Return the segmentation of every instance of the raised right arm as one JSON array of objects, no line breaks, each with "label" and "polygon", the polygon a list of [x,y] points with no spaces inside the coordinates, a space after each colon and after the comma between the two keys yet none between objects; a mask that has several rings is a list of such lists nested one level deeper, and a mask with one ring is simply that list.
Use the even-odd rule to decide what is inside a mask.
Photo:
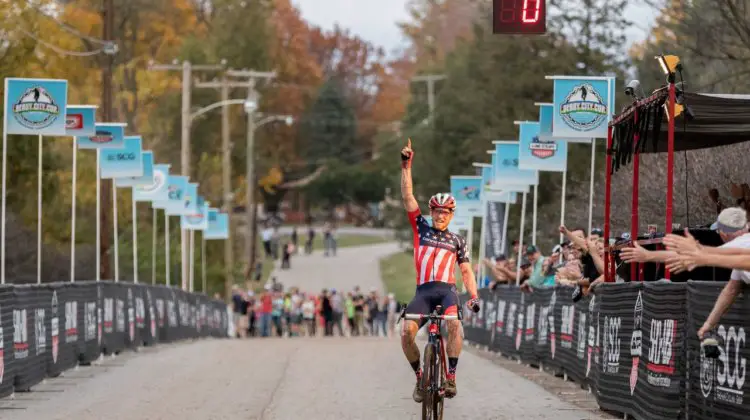
[{"label": "raised right arm", "polygon": [[409,138],[407,146],[402,149],[401,156],[402,160],[401,181],[401,188],[402,200],[405,208],[408,213],[411,213],[419,210],[419,206],[413,194],[413,189],[411,169],[411,165],[414,154],[413,150],[411,148],[411,141]]}]

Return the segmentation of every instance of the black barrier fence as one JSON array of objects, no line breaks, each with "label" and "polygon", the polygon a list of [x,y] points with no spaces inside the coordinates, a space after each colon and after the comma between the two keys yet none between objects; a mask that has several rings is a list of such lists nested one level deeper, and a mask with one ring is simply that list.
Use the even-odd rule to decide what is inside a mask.
[{"label": "black barrier fence", "polygon": [[0,398],[16,392],[29,390],[45,378],[57,376],[67,369],[94,361],[101,355],[158,343],[204,337],[228,337],[229,320],[226,303],[208,297],[166,287],[127,283],[95,282],[77,282],[34,285],[0,285]]},{"label": "black barrier fence", "polygon": [[721,339],[720,356],[716,359],[707,358],[702,354],[697,332],[709,314],[725,283],[692,281],[684,283],[659,282],[604,284],[595,293],[576,302],[572,301],[572,288],[559,287],[524,293],[514,286],[501,286],[492,291],[485,289],[479,291],[482,309],[477,315],[465,310],[464,335],[467,340],[503,354],[566,376],[592,391],[602,409],[623,413],[635,419],[750,419],[750,397],[745,400],[745,394],[750,391],[750,378],[746,376],[750,356],[745,327],[750,331],[750,298],[740,295],[716,330]]}]

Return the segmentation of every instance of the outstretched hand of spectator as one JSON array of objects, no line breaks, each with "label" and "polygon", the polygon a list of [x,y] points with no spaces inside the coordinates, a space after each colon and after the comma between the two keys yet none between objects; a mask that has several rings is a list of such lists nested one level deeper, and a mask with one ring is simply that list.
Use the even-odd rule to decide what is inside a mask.
[{"label": "outstretched hand of spectator", "polygon": [[596,287],[604,282],[604,280],[603,276],[599,276],[596,280],[591,283],[588,287],[583,290],[584,294],[584,296],[588,296],[591,293],[595,291]]},{"label": "outstretched hand of spectator", "polygon": [[700,249],[700,245],[696,239],[689,233],[688,229],[685,229],[685,236],[670,234],[666,235],[663,240],[663,244],[666,246],[668,250],[680,253],[697,251]]},{"label": "outstretched hand of spectator", "polygon": [[671,257],[666,260],[666,268],[671,272],[676,274],[687,271],[691,271],[699,265],[697,259],[699,252],[696,248],[696,250],[681,252]]},{"label": "outstretched hand of spectator", "polygon": [[633,246],[624,248],[620,252],[620,256],[624,263],[630,263],[635,262],[639,263],[646,262],[648,258],[648,251],[638,244],[637,241],[633,241]]}]

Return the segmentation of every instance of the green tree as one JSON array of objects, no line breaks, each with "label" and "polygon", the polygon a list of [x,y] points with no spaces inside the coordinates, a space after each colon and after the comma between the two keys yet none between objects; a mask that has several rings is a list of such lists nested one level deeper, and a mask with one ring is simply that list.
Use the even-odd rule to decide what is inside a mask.
[{"label": "green tree", "polygon": [[335,161],[326,172],[308,186],[305,190],[310,198],[317,204],[331,211],[337,206],[349,204],[365,207],[370,204],[382,201],[385,197],[385,193],[389,179],[385,173],[374,165],[364,165],[360,164],[348,165]]},{"label": "green tree", "polygon": [[315,161],[323,161],[334,157],[346,163],[354,163],[360,160],[358,155],[357,140],[357,125],[354,111],[344,94],[336,78],[331,78],[322,85],[316,98],[303,117],[300,124],[300,145],[299,149],[305,151],[304,155],[309,159]]}]

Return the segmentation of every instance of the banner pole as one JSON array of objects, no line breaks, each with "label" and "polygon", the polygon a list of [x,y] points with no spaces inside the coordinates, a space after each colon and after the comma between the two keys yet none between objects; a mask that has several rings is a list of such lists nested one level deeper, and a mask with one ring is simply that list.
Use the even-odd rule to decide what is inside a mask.
[{"label": "banner pole", "polygon": [[157,236],[157,232],[158,218],[157,209],[154,207],[152,210],[152,271],[152,285],[156,285],[156,258]]},{"label": "banner pole", "polygon": [[488,213],[487,209],[489,202],[485,200],[482,200],[482,219],[480,231],[480,236],[479,255],[477,261],[478,263],[476,276],[478,285],[481,278],[482,280],[483,265],[481,260],[485,257],[485,241],[486,233],[487,213]]},{"label": "banner pole", "polygon": [[138,249],[137,232],[138,228],[137,221],[137,204],[135,200],[134,193],[133,189],[132,200],[132,212],[133,246],[133,282],[137,284],[138,282]]},{"label": "banner pole", "polygon": [[467,230],[467,234],[466,238],[469,249],[469,255],[473,254],[473,217],[469,217],[469,225]]},{"label": "banner pole", "polygon": [[167,286],[171,286],[170,269],[170,235],[169,216],[165,208],[164,214],[165,216],[165,268],[166,274],[165,283]]},{"label": "banner pole", "polygon": [[72,198],[71,209],[71,213],[72,217],[71,222],[71,258],[70,281],[75,283],[75,261],[76,239],[76,211],[77,189],[77,137],[73,137],[72,175],[72,190],[71,194]]},{"label": "banner pole", "polygon": [[[6,197],[7,175],[7,135],[6,120],[7,116],[3,116],[3,122],[2,147],[3,151],[2,156],[2,204],[1,202],[2,233],[0,253],[0,284],[5,284],[6,262],[6,238],[7,234],[6,229]],[[7,96],[7,89],[4,94]]]},{"label": "banner pole", "polygon": [[522,204],[521,217],[519,237],[519,253],[517,257],[517,271],[516,286],[520,285],[520,280],[521,276],[520,274],[522,255],[524,255],[523,248],[524,244],[523,240],[525,224],[525,217],[527,193],[525,192],[523,193]]},{"label": "banner pole", "polygon": [[[562,187],[561,198],[560,221],[561,226],[565,225],[566,194],[567,174],[567,169],[562,172]],[[560,236],[560,244],[562,244],[564,240],[564,234],[560,232],[559,238]],[[562,262],[562,252],[560,261]]]},{"label": "banner pole", "polygon": [[501,241],[501,251],[507,255],[507,243],[506,239],[508,227],[509,214],[510,208],[510,203],[504,203],[504,214],[503,231]]},{"label": "banner pole", "polygon": [[96,230],[95,246],[96,250],[95,254],[96,262],[96,276],[95,278],[98,283],[101,279],[101,239],[100,235],[101,227],[101,190],[100,167],[100,149],[96,148]]},{"label": "banner pole", "polygon": [[114,248],[114,281],[119,283],[119,240],[118,217],[117,192],[117,188],[113,178],[112,183],[113,205],[113,226]]},{"label": "banner pole", "polygon": [[[473,217],[469,217],[469,224],[466,237],[467,242],[469,251],[469,255],[470,257],[473,253]],[[462,293],[466,293],[466,286],[465,286],[462,281]],[[482,265],[481,261],[478,261],[479,264]]]},{"label": "banner pole", "polygon": [[182,288],[181,289],[186,291],[188,289],[187,286],[188,276],[186,264],[187,260],[186,246],[188,241],[186,237],[186,233],[184,229],[180,228],[180,257],[181,278],[177,285]]},{"label": "banner pole", "polygon": [[194,261],[194,230],[189,230],[189,260],[188,264],[189,270],[189,290],[191,293],[194,292],[194,270],[195,266]]},{"label": "banner pole", "polygon": [[206,247],[205,230],[201,232],[201,238],[202,242],[201,247],[201,258],[202,262],[201,263],[202,271],[201,276],[202,274],[202,292],[207,296],[206,287],[207,283],[206,274]]},{"label": "banner pole", "polygon": [[538,184],[534,186],[533,212],[532,225],[532,245],[536,246],[537,230],[537,221],[538,199]]},{"label": "banner pole", "polygon": [[587,236],[592,231],[593,210],[594,182],[595,170],[595,159],[596,143],[596,139],[592,137],[591,156],[590,183],[589,200],[589,210],[588,225],[588,229]]},{"label": "banner pole", "polygon": [[37,224],[37,284],[41,284],[42,266],[42,204],[43,162],[43,137],[40,133],[38,137],[38,182],[37,201],[38,199],[37,214],[38,221]]}]

